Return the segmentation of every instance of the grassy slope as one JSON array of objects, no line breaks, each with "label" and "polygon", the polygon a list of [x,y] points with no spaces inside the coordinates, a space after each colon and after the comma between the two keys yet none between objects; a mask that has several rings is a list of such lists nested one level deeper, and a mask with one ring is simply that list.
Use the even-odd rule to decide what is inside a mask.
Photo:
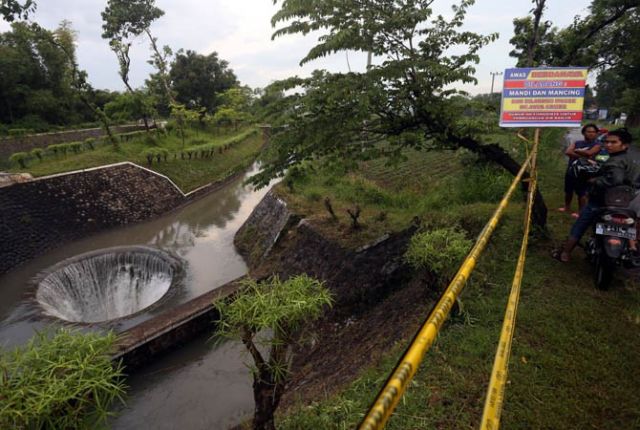
[{"label": "grassy slope", "polygon": [[[545,132],[540,164],[540,185],[549,207],[549,230],[553,240],[537,238],[532,241],[526,267],[501,428],[516,429],[623,429],[640,428],[640,394],[638,387],[640,364],[640,287],[630,274],[620,272],[612,290],[608,292],[597,291],[592,287],[590,269],[578,249],[571,264],[565,266],[549,257],[549,248],[567,234],[571,222],[568,217],[552,210],[561,205],[564,162],[559,153],[560,131]],[[464,317],[448,321],[387,427],[391,429],[469,429],[478,427],[490,372],[521,238],[522,204],[516,198],[462,296],[465,309]],[[332,429],[353,428],[362,417],[408,341],[403,338],[381,363],[375,363],[339,394],[309,406],[302,406],[282,420],[282,428],[315,428]],[[491,205],[477,202],[465,205],[461,189],[443,185],[430,188],[432,196],[415,202],[414,209],[430,201],[437,203],[425,218],[465,221],[474,225],[473,218],[488,218]],[[478,173],[467,168],[444,179],[446,184],[474,186],[489,179],[471,181]],[[514,139],[497,136],[508,148]],[[512,150],[522,157],[522,150],[514,146]]]},{"label": "grassy slope", "polygon": [[[154,145],[146,143],[144,133],[128,142],[122,142],[117,150],[109,144],[101,144],[94,150],[86,150],[80,153],[45,157],[42,162],[31,160],[26,170],[35,176],[42,176],[126,161],[130,161],[147,167],[147,161],[144,155],[145,150],[151,148],[165,148],[171,153],[167,162],[153,163],[150,168],[171,178],[182,190],[186,192],[211,182],[222,180],[230,174],[250,164],[256,157],[263,142],[259,134],[252,134],[240,144],[232,147],[221,154],[216,152],[212,158],[185,160],[180,159],[181,139],[174,133],[168,136],[160,137]],[[238,132],[219,135],[202,131],[190,131],[186,140],[186,147],[213,142],[214,146],[223,146],[237,136],[251,133],[250,128]],[[15,172],[22,169],[13,168]],[[177,153],[177,159],[172,158]]]}]

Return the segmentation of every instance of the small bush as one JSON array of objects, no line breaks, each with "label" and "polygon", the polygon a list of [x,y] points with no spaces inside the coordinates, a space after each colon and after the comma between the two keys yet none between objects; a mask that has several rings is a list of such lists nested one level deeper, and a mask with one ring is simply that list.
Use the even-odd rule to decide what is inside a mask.
[{"label": "small bush", "polygon": [[29,154],[25,152],[19,152],[12,154],[10,157],[10,161],[13,163],[17,164],[22,168],[26,168],[26,164],[29,159]]},{"label": "small bush", "polygon": [[70,149],[76,154],[80,152],[83,144],[80,142],[73,142],[68,144],[69,149]]},{"label": "small bush", "polygon": [[70,144],[66,144],[59,144],[58,147],[58,151],[65,156],[70,148]]},{"label": "small bush", "polygon": [[158,150],[155,148],[151,148],[144,151],[143,154],[147,161],[148,165],[152,165],[154,159],[158,153]]},{"label": "small bush", "polygon": [[86,147],[92,150],[96,149],[95,148],[96,139],[94,138],[88,138],[86,139],[85,139],[84,143]]},{"label": "small bush", "polygon": [[30,154],[31,156],[36,158],[40,161],[42,161],[43,156],[44,152],[41,148],[36,148],[32,150],[31,149]]},{"label": "small bush", "polygon": [[123,371],[120,366],[113,366],[110,355],[115,339],[115,334],[102,335],[95,333],[82,334],[60,329],[52,336],[42,333],[37,334],[27,345],[10,352],[0,350],[0,429],[69,429],[92,428],[103,425],[110,414],[108,409],[115,399],[122,401],[124,386],[120,380]]},{"label": "small bush", "polygon": [[46,150],[56,155],[57,155],[62,152],[61,148],[61,144],[54,144],[47,146]]},{"label": "small bush", "polygon": [[26,135],[27,133],[27,129],[21,128],[16,128],[12,129],[9,129],[8,131],[8,135],[11,137],[21,137]]},{"label": "small bush", "polygon": [[444,280],[448,280],[453,277],[473,244],[471,240],[467,239],[465,233],[453,228],[442,228],[424,232],[418,233],[413,236],[410,241],[409,247],[404,257],[406,262],[416,269],[425,269],[433,271],[437,274]]}]

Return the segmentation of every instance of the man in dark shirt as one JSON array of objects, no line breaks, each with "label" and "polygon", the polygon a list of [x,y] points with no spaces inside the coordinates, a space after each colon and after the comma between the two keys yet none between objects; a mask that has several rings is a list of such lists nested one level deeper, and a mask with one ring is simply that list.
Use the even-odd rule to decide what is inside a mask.
[{"label": "man in dark shirt", "polygon": [[624,185],[632,186],[636,190],[640,189],[640,159],[627,152],[633,138],[626,129],[620,129],[609,132],[605,139],[604,144],[609,153],[610,157],[602,166],[599,176],[589,181],[591,185],[588,202],[581,212],[571,229],[569,237],[564,244],[558,257],[561,262],[569,262],[571,252],[589,227],[595,220],[599,209],[604,203],[604,195],[607,189],[617,186]]},{"label": "man in dark shirt", "polygon": [[[599,130],[595,124],[587,124],[580,130],[585,140],[579,140],[569,145],[564,154],[569,157],[568,167],[565,176],[564,184],[565,198],[565,202],[563,207],[558,210],[562,212],[570,212],[570,208],[574,192],[578,197],[578,205],[580,212],[587,203],[587,194],[588,186],[577,179],[572,173],[571,168],[572,163],[581,158],[591,159],[601,151],[601,144],[597,139]],[[577,217],[578,213],[572,213],[572,216]]]}]

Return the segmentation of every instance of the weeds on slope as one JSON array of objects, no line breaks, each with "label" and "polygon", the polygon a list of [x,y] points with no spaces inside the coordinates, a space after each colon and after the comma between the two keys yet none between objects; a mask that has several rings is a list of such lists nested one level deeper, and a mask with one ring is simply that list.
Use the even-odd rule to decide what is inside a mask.
[{"label": "weeds on slope", "polygon": [[[561,131],[553,130],[543,133],[540,157],[540,188],[549,208],[549,239],[541,236],[533,238],[527,259],[501,427],[511,429],[531,429],[640,428],[640,393],[637,389],[637,373],[640,367],[640,286],[633,274],[620,271],[611,291],[601,292],[593,288],[589,266],[577,250],[571,264],[563,264],[549,258],[549,249],[567,234],[572,219],[553,210],[563,202],[562,180],[565,166],[560,150]],[[388,425],[387,429],[472,429],[479,425],[486,390],[521,239],[523,206],[521,199],[515,197],[462,295],[467,319],[449,319]],[[294,409],[280,421],[283,429],[321,428],[326,429],[354,428],[362,418],[406,346],[408,339],[399,339],[396,347],[380,363],[374,363],[340,393]],[[462,204],[460,190],[452,187],[435,188],[408,209],[425,208],[422,218],[431,223],[453,222],[467,223],[467,231],[478,230],[486,222],[495,205],[486,201]],[[482,185],[467,179],[468,169],[463,169],[446,179],[453,184]],[[520,157],[523,147],[509,146],[512,136],[504,135],[494,137]]]}]

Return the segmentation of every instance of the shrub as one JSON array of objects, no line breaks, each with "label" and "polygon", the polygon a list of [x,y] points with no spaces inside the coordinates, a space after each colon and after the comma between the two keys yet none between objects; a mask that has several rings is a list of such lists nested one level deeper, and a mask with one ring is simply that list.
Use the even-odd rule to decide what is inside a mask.
[{"label": "shrub", "polygon": [[144,151],[143,154],[147,161],[148,165],[152,165],[153,160],[156,156],[158,152],[159,151],[155,148],[151,148]]},{"label": "shrub", "polygon": [[67,143],[63,144],[59,144],[58,146],[58,150],[61,154],[66,155],[66,154],[70,148],[69,144],[65,144]]},{"label": "shrub", "polygon": [[36,148],[32,150],[31,149],[30,154],[31,156],[36,158],[41,161],[43,157],[44,151],[40,148]]},{"label": "shrub", "polygon": [[[319,281],[306,275],[299,275],[283,281],[276,277],[259,283],[251,279],[242,280],[243,289],[234,301],[228,302],[219,301],[214,303],[220,315],[218,327],[220,336],[242,341],[249,351],[256,365],[252,367],[254,380],[253,387],[255,405],[253,429],[274,429],[274,413],[279,404],[290,374],[291,347],[297,340],[304,339],[300,335],[306,324],[320,317],[325,307],[331,305],[333,301],[330,291]],[[266,331],[273,334],[264,344],[269,347],[268,356],[264,348],[259,350],[256,343],[261,341],[256,338],[258,334]]]},{"label": "shrub", "polygon": [[25,152],[17,152],[10,156],[10,162],[18,164],[22,169],[26,168],[26,162],[27,162],[29,158],[29,154]]},{"label": "shrub", "polygon": [[84,142],[85,146],[92,150],[96,149],[95,148],[96,139],[94,138],[86,138]]},{"label": "shrub", "polygon": [[54,144],[47,146],[46,150],[47,149],[50,153],[51,151],[54,155],[58,155],[58,153],[62,153],[61,146],[61,144]]},{"label": "shrub", "polygon": [[82,148],[82,143],[80,142],[73,142],[68,144],[68,148],[72,150],[76,154],[80,152]]},{"label": "shrub", "polygon": [[416,269],[425,269],[433,271],[437,274],[444,280],[449,280],[454,276],[464,258],[473,244],[471,240],[467,239],[465,233],[454,228],[449,227],[418,233],[412,237],[407,251],[404,257],[406,262]]},{"label": "shrub", "polygon": [[26,346],[10,351],[0,351],[0,428],[33,429],[67,429],[94,428],[105,423],[109,414],[108,407],[117,399],[122,400],[124,386],[120,379],[122,375],[122,367],[112,364],[110,355],[115,339],[115,334],[102,335],[95,333],[82,334],[60,329],[51,336],[39,332]]},{"label": "shrub", "polygon": [[11,137],[21,137],[26,135],[27,134],[27,130],[23,128],[16,128],[12,129],[9,129],[8,131],[8,135]]}]

